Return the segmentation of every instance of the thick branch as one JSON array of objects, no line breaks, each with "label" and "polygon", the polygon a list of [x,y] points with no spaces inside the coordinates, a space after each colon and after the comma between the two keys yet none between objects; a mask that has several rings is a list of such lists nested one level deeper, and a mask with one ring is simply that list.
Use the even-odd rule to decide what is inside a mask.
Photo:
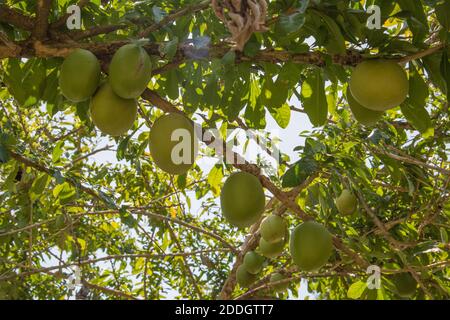
[{"label": "thick branch", "polygon": [[48,21],[52,0],[38,0],[37,5],[36,20],[33,32],[34,37],[37,39],[42,39],[46,37],[49,25]]},{"label": "thick branch", "polygon": [[11,25],[20,29],[23,29],[29,31],[33,29],[34,25],[33,19],[31,17],[26,15],[22,13],[18,10],[10,8],[6,5],[0,4],[0,22],[3,22]]}]

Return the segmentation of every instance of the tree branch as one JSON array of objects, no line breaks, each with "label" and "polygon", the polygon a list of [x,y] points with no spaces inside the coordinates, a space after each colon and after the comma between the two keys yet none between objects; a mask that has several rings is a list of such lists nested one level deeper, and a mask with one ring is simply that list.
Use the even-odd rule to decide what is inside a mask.
[{"label": "tree branch", "polygon": [[34,23],[33,18],[24,14],[18,10],[9,7],[3,4],[0,4],[0,21],[13,26],[27,31],[31,31],[34,27]]},{"label": "tree branch", "polygon": [[33,36],[37,39],[44,39],[47,35],[47,33],[49,25],[49,21],[48,21],[52,0],[38,0],[37,3],[36,20],[33,32]]}]

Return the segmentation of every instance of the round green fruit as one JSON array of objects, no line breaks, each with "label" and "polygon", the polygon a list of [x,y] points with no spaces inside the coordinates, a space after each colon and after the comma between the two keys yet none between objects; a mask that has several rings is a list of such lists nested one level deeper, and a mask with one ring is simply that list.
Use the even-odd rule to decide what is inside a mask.
[{"label": "round green fruit", "polygon": [[286,243],[285,239],[275,243],[270,243],[265,240],[261,236],[259,243],[259,252],[264,256],[267,258],[275,258],[279,256],[282,253]]},{"label": "round green fruit", "polygon": [[156,165],[164,171],[173,175],[181,175],[187,172],[193,165],[197,156],[198,146],[198,141],[193,124],[189,119],[182,115],[173,113],[162,116],[155,121],[150,132],[149,145],[151,155]]},{"label": "round green fruit", "polygon": [[354,69],[350,81],[350,89],[352,94],[356,101],[360,103],[363,107],[376,111],[384,111],[399,106],[407,97],[409,89],[409,84],[406,72],[400,65],[393,61],[379,60],[369,60],[361,63]]},{"label": "round green fruit", "polygon": [[[285,282],[287,283],[283,283],[271,286],[275,291],[279,292],[283,292],[287,290],[289,286],[289,282]],[[271,275],[270,280],[271,283],[277,282],[286,279],[285,276],[280,273],[276,272]]]},{"label": "round green fruit", "polygon": [[272,215],[265,218],[262,222],[260,228],[260,233],[262,238],[266,241],[270,243],[274,243],[282,241],[286,237],[287,227],[285,220],[281,217],[277,215]]},{"label": "round green fruit", "polygon": [[406,273],[404,273],[395,274],[392,279],[395,285],[397,290],[397,294],[401,297],[405,298],[409,298],[413,297],[416,292],[417,284],[416,280],[414,279],[410,273],[404,272]]},{"label": "round green fruit", "polygon": [[260,272],[262,269],[265,258],[253,251],[250,251],[245,254],[243,261],[243,264],[248,272],[252,274],[256,274]]},{"label": "round green fruit", "polygon": [[123,99],[115,94],[108,82],[107,82],[100,87],[100,88],[92,99],[90,106],[90,113],[93,122],[100,131],[111,136],[119,136],[125,134],[132,127],[137,115],[137,103],[135,99]]},{"label": "round green fruit", "polygon": [[112,59],[109,68],[109,75],[111,85],[116,94],[125,99],[134,99],[139,97],[145,90],[151,78],[152,66],[150,58],[145,50],[140,46],[133,44],[128,44],[117,50]]},{"label": "round green fruit", "polygon": [[312,221],[308,221],[296,227],[291,234],[290,251],[293,261],[301,270],[308,271],[315,271],[322,267],[328,260],[331,255],[333,246],[332,241],[332,236],[324,226],[318,223]]},{"label": "round green fruit", "polygon": [[351,93],[349,88],[347,88],[346,97],[347,97],[347,101],[354,117],[359,123],[365,126],[372,126],[376,124],[383,116],[384,112],[380,111],[375,111],[368,109],[364,107],[358,102],[354,98]]},{"label": "round green fruit", "polygon": [[255,275],[248,272],[244,265],[240,265],[237,269],[236,274],[236,279],[238,284],[242,287],[247,288],[256,281],[256,277]]},{"label": "round green fruit", "polygon": [[226,181],[222,189],[220,197],[222,212],[225,218],[232,224],[240,228],[245,228],[255,223],[261,216],[265,207],[265,196],[263,188],[257,177],[249,173],[243,172],[239,172],[231,175]]},{"label": "round green fruit", "polygon": [[344,189],[341,194],[336,200],[335,203],[338,210],[341,214],[345,215],[349,215],[353,214],[356,210],[357,206],[357,199],[353,194],[352,192],[346,189]]},{"label": "round green fruit", "polygon": [[101,75],[101,69],[99,61],[94,54],[87,50],[81,49],[76,49],[66,58],[61,66],[59,78],[59,84],[62,94],[69,100],[76,103],[88,100],[95,92],[99,83]]}]

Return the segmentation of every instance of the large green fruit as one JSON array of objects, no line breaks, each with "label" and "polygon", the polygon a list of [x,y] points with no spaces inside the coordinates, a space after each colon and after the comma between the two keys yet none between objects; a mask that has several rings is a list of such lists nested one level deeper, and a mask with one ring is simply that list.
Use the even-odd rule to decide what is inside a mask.
[{"label": "large green fruit", "polygon": [[363,107],[376,111],[384,111],[399,106],[407,97],[409,89],[409,82],[405,71],[400,65],[393,61],[379,60],[369,60],[361,63],[354,69],[350,81],[350,89],[353,96]]},{"label": "large green fruit", "polygon": [[262,222],[260,228],[260,233],[262,238],[266,241],[270,243],[274,243],[282,241],[286,236],[287,230],[287,226],[285,220],[281,217],[277,215],[272,215],[265,218]]},{"label": "large green fruit", "polygon": [[410,273],[404,272],[406,273],[403,273],[395,274],[392,279],[396,287],[398,295],[404,298],[411,298],[415,294],[417,286],[417,283]]},{"label": "large green fruit", "polygon": [[150,152],[153,159],[157,166],[167,173],[175,175],[181,175],[187,172],[193,165],[197,156],[198,146],[198,140],[192,122],[183,115],[174,113],[161,116],[155,121],[151,129],[149,142]]},{"label": "large green fruit", "polygon": [[137,115],[137,103],[135,99],[123,99],[115,94],[108,82],[102,85],[91,101],[90,110],[92,120],[98,129],[104,133],[113,136],[119,136],[124,134],[132,127]]},{"label": "large green fruit", "polygon": [[243,264],[248,272],[252,274],[256,274],[260,272],[263,266],[265,258],[253,251],[250,251],[245,254],[243,261]]},{"label": "large green fruit", "polygon": [[261,236],[259,243],[259,252],[264,256],[268,258],[274,258],[278,257],[282,253],[286,243],[285,239],[275,243],[270,243],[265,240]]},{"label": "large green fruit", "polygon": [[322,267],[328,260],[332,252],[333,245],[332,244],[332,236],[324,226],[316,222],[308,221],[296,227],[291,234],[290,251],[293,261],[297,264],[300,269],[306,271],[315,271]]},{"label": "large green fruit", "polygon": [[248,272],[244,265],[240,265],[237,269],[236,274],[236,278],[237,282],[241,287],[245,287],[246,288],[250,286],[256,280],[256,276],[255,275]]},{"label": "large green fruit", "polygon": [[61,66],[59,78],[59,84],[62,94],[69,100],[76,103],[88,100],[95,92],[100,81],[101,71],[100,63],[94,54],[89,51],[82,49],[76,49],[66,58]]},{"label": "large green fruit", "polygon": [[[287,290],[289,286],[289,282],[287,282],[285,283],[279,284],[271,286],[275,291],[279,292],[283,292]],[[270,277],[270,282],[272,283],[284,280],[285,278],[286,280],[285,276],[280,273],[276,272],[277,273],[273,273]]]},{"label": "large green fruit", "polygon": [[357,207],[357,199],[352,192],[346,189],[344,189],[341,194],[336,200],[335,203],[338,210],[341,214],[346,215],[350,215],[354,213]]},{"label": "large green fruit", "polygon": [[376,124],[383,116],[384,112],[371,110],[364,107],[358,102],[354,98],[351,93],[349,88],[347,88],[346,97],[347,97],[347,101],[354,117],[359,123],[365,126],[372,126]]},{"label": "large green fruit", "polygon": [[133,44],[128,44],[117,50],[112,59],[109,68],[109,75],[111,85],[116,94],[123,98],[128,99],[138,98],[145,90],[151,78],[152,66],[150,58],[145,50],[140,46]]},{"label": "large green fruit", "polygon": [[248,227],[257,221],[263,213],[265,206],[265,197],[263,188],[258,178],[251,174],[244,172],[239,172],[231,175],[226,181],[222,189],[220,197],[222,212],[225,218],[232,224],[240,228]]}]

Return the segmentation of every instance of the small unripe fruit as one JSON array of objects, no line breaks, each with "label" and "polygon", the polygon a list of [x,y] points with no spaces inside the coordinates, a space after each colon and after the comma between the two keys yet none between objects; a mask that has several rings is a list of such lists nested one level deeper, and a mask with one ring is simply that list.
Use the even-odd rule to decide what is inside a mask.
[{"label": "small unripe fruit", "polygon": [[320,269],[329,259],[331,255],[333,246],[332,241],[332,236],[324,226],[318,223],[312,221],[308,221],[298,226],[293,230],[290,243],[290,251],[293,261],[301,270],[308,271],[314,271]]},{"label": "small unripe fruit", "polygon": [[416,292],[417,284],[417,282],[411,274],[407,272],[403,273],[401,273],[395,274],[392,278],[397,290],[397,294],[401,297],[405,298],[409,298],[413,297]]},{"label": "small unripe fruit", "polygon": [[132,127],[137,115],[137,102],[133,99],[123,99],[115,94],[108,82],[102,85],[91,101],[90,108],[90,112],[92,120],[98,129],[104,133],[113,136],[119,136],[125,134]]},{"label": "small unripe fruit", "polygon": [[409,84],[406,72],[400,65],[393,61],[381,60],[369,60],[361,63],[354,69],[350,81],[350,89],[353,97],[364,107],[376,111],[384,111],[398,106],[403,103],[407,96],[409,91]]},{"label": "small unripe fruit", "polygon": [[112,59],[109,68],[109,74],[111,86],[116,94],[125,99],[134,99],[139,97],[145,90],[151,78],[152,67],[150,58],[145,50],[141,46],[134,44],[128,44],[117,50]]},{"label": "small unripe fruit", "polygon": [[256,280],[256,276],[255,275],[248,272],[244,265],[240,265],[237,269],[236,274],[236,278],[237,282],[241,287],[248,288]]},{"label": "small unripe fruit", "polygon": [[69,100],[76,103],[88,100],[95,92],[99,84],[101,73],[100,63],[94,54],[87,50],[81,49],[76,49],[65,59],[61,67],[59,78],[59,84],[62,94]]},{"label": "small unripe fruit", "polygon": [[240,228],[245,228],[255,223],[261,216],[265,207],[265,196],[263,188],[258,178],[251,174],[246,172],[239,172],[231,175],[226,181],[222,189],[220,197],[222,212],[225,218],[232,224]]},{"label": "small unripe fruit", "polygon": [[243,261],[243,264],[248,272],[252,274],[256,274],[260,272],[262,269],[264,262],[265,258],[253,251],[250,251],[245,254]]},{"label": "small unripe fruit", "polygon": [[277,257],[282,254],[283,250],[285,246],[285,240],[282,240],[278,242],[274,243],[270,243],[266,241],[261,236],[259,243],[259,252],[264,256],[268,258],[273,258]]},{"label": "small unripe fruit", "polygon": [[338,210],[341,214],[345,215],[349,215],[353,214],[356,210],[357,206],[357,199],[353,194],[352,192],[346,189],[344,189],[341,194],[336,200],[335,203]]},{"label": "small unripe fruit", "polygon": [[265,240],[270,243],[274,243],[278,242],[282,240],[286,237],[287,227],[285,220],[281,217],[277,215],[272,215],[265,218],[262,222],[260,228],[260,233],[262,237]]},{"label": "small unripe fruit", "polygon": [[[286,283],[283,283],[271,286],[275,291],[279,292],[283,292],[287,290],[289,286],[289,282],[284,282]],[[286,279],[285,276],[280,273],[276,272],[271,275],[270,280],[271,283],[277,282]]]}]

